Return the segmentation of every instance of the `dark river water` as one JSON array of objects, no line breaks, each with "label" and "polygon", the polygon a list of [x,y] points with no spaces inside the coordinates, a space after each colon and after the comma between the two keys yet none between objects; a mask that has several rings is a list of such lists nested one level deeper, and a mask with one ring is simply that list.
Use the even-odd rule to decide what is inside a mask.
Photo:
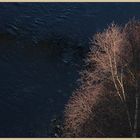
[{"label": "dark river water", "polygon": [[53,132],[50,132],[52,119],[56,119],[58,117],[63,118],[63,113],[64,107],[73,91],[77,85],[76,81],[79,77],[78,71],[82,69],[83,62],[82,60],[86,55],[90,44],[90,40],[95,33],[101,31],[109,25],[113,21],[119,25],[123,25],[130,19],[134,17],[139,20],[140,16],[140,3],[0,3],[0,137],[54,137]]}]

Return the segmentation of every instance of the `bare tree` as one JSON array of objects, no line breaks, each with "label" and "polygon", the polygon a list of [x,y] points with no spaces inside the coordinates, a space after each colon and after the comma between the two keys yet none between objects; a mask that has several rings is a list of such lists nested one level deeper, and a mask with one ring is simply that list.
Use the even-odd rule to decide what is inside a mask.
[{"label": "bare tree", "polygon": [[[123,103],[127,113],[129,125],[132,132],[132,124],[130,116],[130,113],[127,104],[127,94],[124,83],[125,78],[124,80],[125,74],[124,76],[124,71],[127,71],[127,68],[131,59],[132,59],[130,54],[131,50],[131,46],[130,46],[128,41],[126,37],[126,33],[119,27],[114,24],[112,24],[105,32],[96,34],[93,40],[93,48],[97,47],[97,49],[95,52],[94,50],[92,51],[91,52],[89,60],[91,60],[95,61],[96,65],[100,71],[104,71],[104,75],[105,75],[108,81],[113,82],[114,86],[116,90],[116,93],[119,97],[122,103]],[[127,58],[127,62],[126,59],[123,58]],[[105,83],[105,78],[104,81]]]},{"label": "bare tree", "polygon": [[133,132],[132,136],[135,137],[137,137],[138,121],[138,117],[139,101],[139,96],[140,88],[139,90],[140,80],[140,74],[139,76],[140,68],[140,22],[135,20],[134,18],[133,20],[127,23],[124,29],[124,32],[128,33],[127,34],[127,39],[128,39],[131,46],[131,52],[132,60],[131,64],[128,69],[133,78],[133,84],[135,88],[135,102],[134,117],[134,121]]},{"label": "bare tree", "polygon": [[[133,21],[126,24],[124,28],[118,26],[113,24],[101,33],[97,33],[91,41],[92,43],[90,51],[88,56],[86,60],[86,64],[91,68],[85,70],[81,72],[81,86],[73,95],[69,101],[66,107],[65,112],[65,119],[64,126],[65,134],[71,134],[68,136],[76,136],[74,137],[83,136],[125,136],[130,133],[133,137],[137,137],[138,114],[138,110],[139,92],[138,84],[140,84],[139,79],[139,69],[140,46],[139,48],[140,40],[140,23]],[[110,128],[110,119],[113,119],[114,123],[117,122],[120,130],[122,126],[118,124],[121,124],[127,125],[123,129],[119,131],[113,128],[109,132],[107,128]],[[135,92],[135,107],[134,111],[130,109],[133,103],[130,97],[132,95],[130,88]],[[105,116],[111,113],[113,117],[109,116],[111,118],[109,119],[105,117]],[[124,121],[124,118],[120,118],[122,114],[128,121]],[[117,102],[119,109],[115,108]],[[109,104],[111,106],[106,106]],[[127,129],[129,125],[129,130]],[[100,120],[102,123],[101,125]]]}]

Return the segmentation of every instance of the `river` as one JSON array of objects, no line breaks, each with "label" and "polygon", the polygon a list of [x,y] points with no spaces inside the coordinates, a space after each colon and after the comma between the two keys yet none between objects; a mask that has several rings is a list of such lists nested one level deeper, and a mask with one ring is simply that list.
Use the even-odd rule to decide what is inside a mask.
[{"label": "river", "polygon": [[54,137],[54,134],[50,133],[51,120],[63,115],[64,107],[73,91],[77,85],[76,81],[79,77],[78,71],[79,72],[84,64],[82,61],[89,49],[91,37],[97,32],[101,31],[111,23],[114,22],[120,25],[124,25],[128,20],[134,17],[139,20],[140,16],[140,3],[70,3],[0,3],[0,137]]}]

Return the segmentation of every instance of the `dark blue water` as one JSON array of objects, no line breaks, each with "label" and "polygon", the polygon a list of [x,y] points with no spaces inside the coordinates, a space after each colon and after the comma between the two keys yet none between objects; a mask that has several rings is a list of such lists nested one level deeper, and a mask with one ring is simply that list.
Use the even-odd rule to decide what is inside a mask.
[{"label": "dark blue water", "polygon": [[112,22],[122,25],[130,19],[134,17],[139,20],[140,16],[140,3],[0,3],[0,137],[51,137],[55,136],[49,131],[51,120],[58,116],[63,116],[63,112],[64,106],[75,87],[77,86],[76,81],[79,77],[78,72],[82,67],[83,63],[82,59],[84,58],[89,47],[89,41],[95,32],[101,31],[105,28]]}]

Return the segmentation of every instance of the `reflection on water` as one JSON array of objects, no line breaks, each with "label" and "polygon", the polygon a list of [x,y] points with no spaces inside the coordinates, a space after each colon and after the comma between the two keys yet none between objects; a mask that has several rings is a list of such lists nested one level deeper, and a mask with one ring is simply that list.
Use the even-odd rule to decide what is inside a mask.
[{"label": "reflection on water", "polygon": [[[110,4],[100,3],[28,3],[14,3],[8,4],[3,2],[0,6],[0,114],[0,136],[3,137],[57,137],[56,133],[50,131],[60,131],[55,128],[59,127],[63,114],[64,106],[72,92],[76,86],[76,81],[78,78],[78,72],[82,67],[83,62],[82,60],[85,56],[89,47],[89,40],[95,32],[101,30],[113,21],[122,24],[134,16],[139,19],[140,4],[131,3],[127,4],[121,3],[114,3]],[[52,121],[53,121],[56,126],[52,125]],[[55,119],[60,117],[61,119]]]}]

